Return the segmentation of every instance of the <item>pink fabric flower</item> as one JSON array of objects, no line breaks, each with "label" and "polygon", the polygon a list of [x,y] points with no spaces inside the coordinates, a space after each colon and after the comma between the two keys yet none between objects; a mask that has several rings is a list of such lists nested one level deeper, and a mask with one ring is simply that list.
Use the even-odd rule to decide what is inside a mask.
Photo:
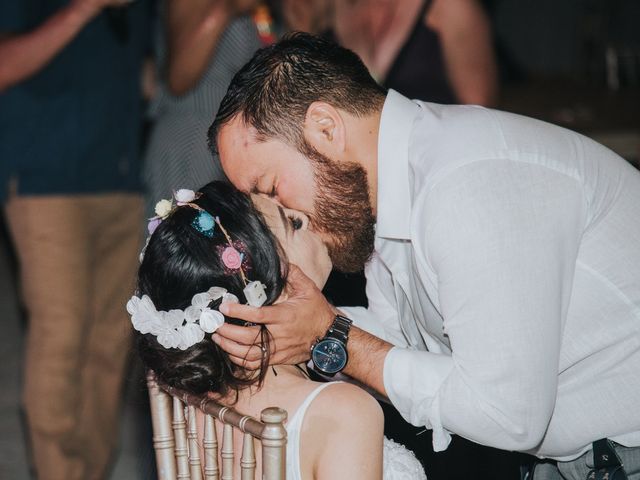
[{"label": "pink fabric flower", "polygon": [[228,246],[223,250],[221,257],[223,262],[226,267],[232,270],[236,270],[240,268],[242,263],[242,259],[241,255],[234,247]]}]

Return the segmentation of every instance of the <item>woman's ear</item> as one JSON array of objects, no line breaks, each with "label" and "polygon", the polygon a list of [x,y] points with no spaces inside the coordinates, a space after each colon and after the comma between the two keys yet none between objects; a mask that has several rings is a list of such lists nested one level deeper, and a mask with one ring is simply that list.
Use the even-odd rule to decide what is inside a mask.
[{"label": "woman's ear", "polygon": [[336,160],[341,157],[346,147],[346,137],[345,124],[341,113],[334,107],[327,103],[318,101],[312,103],[308,108],[305,118],[304,127],[304,136],[308,143],[322,154]]}]

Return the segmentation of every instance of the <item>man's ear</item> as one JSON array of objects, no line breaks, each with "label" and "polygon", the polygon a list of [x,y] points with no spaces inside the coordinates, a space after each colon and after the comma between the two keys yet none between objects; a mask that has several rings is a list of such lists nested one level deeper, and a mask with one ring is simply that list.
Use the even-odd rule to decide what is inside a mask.
[{"label": "man's ear", "polygon": [[318,101],[312,103],[308,108],[305,118],[304,127],[304,135],[306,140],[317,150],[322,154],[332,158],[340,158],[346,147],[346,133],[344,120],[340,112],[334,107],[327,103]]}]

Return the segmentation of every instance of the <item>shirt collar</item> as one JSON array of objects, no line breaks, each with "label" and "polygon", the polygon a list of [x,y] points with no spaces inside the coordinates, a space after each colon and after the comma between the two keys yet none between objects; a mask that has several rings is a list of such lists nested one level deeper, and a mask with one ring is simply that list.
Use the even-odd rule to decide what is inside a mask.
[{"label": "shirt collar", "polygon": [[419,105],[393,90],[389,90],[382,110],[378,144],[378,180],[376,233],[378,237],[397,239],[410,239],[411,191],[409,187],[409,141],[415,117],[420,109]]}]

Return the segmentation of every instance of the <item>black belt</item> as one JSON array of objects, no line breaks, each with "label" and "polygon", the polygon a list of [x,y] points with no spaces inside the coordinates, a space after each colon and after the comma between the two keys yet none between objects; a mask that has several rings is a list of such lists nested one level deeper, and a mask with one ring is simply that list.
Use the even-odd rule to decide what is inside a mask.
[{"label": "black belt", "polygon": [[607,439],[602,439],[593,443],[593,448],[594,466],[587,476],[587,480],[627,480],[627,476],[620,459],[611,441]]},{"label": "black belt", "polygon": [[[613,442],[605,438],[592,443],[594,466],[589,472],[585,480],[628,480],[628,478],[621,461],[614,447]],[[535,465],[542,463],[553,463],[557,465],[557,462],[547,460],[542,462],[535,462],[527,467],[521,468],[521,480],[535,480]]]}]

